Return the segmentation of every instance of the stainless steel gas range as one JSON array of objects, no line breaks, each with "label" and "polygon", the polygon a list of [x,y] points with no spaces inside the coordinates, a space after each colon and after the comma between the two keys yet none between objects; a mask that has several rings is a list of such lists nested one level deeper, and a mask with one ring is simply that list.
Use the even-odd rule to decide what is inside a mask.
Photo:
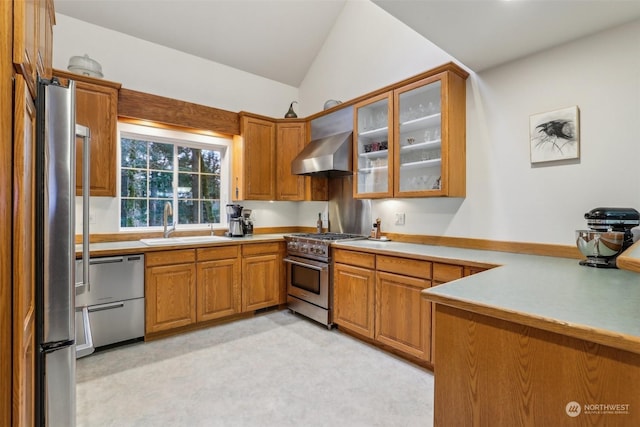
[{"label": "stainless steel gas range", "polygon": [[332,242],[363,239],[367,237],[357,234],[335,233],[301,233],[283,236],[287,243],[287,255],[284,260],[287,265],[287,276],[288,308],[293,312],[299,313],[331,328],[332,324],[332,297],[333,291],[331,246]]}]

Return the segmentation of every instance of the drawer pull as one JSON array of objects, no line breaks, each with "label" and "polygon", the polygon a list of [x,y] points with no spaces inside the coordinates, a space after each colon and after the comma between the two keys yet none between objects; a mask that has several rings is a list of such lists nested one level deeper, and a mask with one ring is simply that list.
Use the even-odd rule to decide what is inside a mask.
[{"label": "drawer pull", "polygon": [[88,307],[88,311],[90,312],[94,312],[113,309],[118,308],[124,307],[124,302],[114,302],[116,303],[111,303],[99,305]]}]

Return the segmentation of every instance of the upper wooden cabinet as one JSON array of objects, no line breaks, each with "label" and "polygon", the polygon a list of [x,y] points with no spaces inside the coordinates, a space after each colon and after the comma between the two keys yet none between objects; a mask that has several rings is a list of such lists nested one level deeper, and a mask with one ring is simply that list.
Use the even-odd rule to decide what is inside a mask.
[{"label": "upper wooden cabinet", "polygon": [[354,105],[354,196],[358,198],[421,197],[439,196],[464,197],[466,190],[465,120],[466,104],[466,73],[452,63],[393,86],[387,92],[376,94]]},{"label": "upper wooden cabinet", "polygon": [[236,201],[243,200],[275,200],[276,196],[276,124],[274,120],[264,117],[241,112],[240,117],[240,136],[234,137],[233,158],[232,193],[232,200]]},{"label": "upper wooden cabinet", "polygon": [[277,168],[276,199],[286,201],[301,201],[305,199],[305,177],[291,174],[291,164],[293,160],[304,147],[306,139],[306,124],[304,120],[296,120],[294,121],[279,121],[276,126],[277,132],[277,149],[276,158]]},{"label": "upper wooden cabinet", "polygon": [[55,22],[54,7],[52,0],[14,0],[13,29],[13,61],[16,68],[23,76],[32,96],[36,95],[36,83],[38,75],[47,78],[51,77],[52,51],[52,26]]},{"label": "upper wooden cabinet", "polygon": [[[54,70],[54,75],[62,80],[72,79],[76,81],[76,123],[90,128],[91,136],[90,155],[91,161],[90,196],[116,197],[116,169],[117,139],[117,117],[118,91],[122,85],[117,83],[95,78],[79,75],[58,70]],[[76,161],[76,194],[81,194],[82,176],[82,162]],[[82,159],[82,145],[78,139],[76,153],[77,159]]]}]

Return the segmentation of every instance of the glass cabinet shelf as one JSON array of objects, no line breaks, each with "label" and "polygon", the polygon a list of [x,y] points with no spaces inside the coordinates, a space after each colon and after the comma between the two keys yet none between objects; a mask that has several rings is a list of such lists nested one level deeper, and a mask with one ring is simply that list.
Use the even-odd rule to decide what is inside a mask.
[{"label": "glass cabinet shelf", "polygon": [[375,166],[371,167],[367,167],[361,168],[360,167],[359,172],[364,173],[370,173],[376,171],[388,170],[388,166]]},{"label": "glass cabinet shelf", "polygon": [[386,136],[388,132],[388,127],[383,127],[379,128],[360,132],[359,131],[358,135],[364,137],[368,137],[373,138],[381,136]]},{"label": "glass cabinet shelf", "polygon": [[432,159],[416,161],[411,162],[402,164],[400,166],[401,169],[411,169],[431,167],[440,166],[441,164],[441,158]]},{"label": "glass cabinet shelf", "polygon": [[427,150],[433,150],[441,148],[441,138],[436,140],[429,141],[425,141],[418,143],[413,143],[415,144],[401,146],[401,151]]},{"label": "glass cabinet shelf", "polygon": [[422,117],[421,117],[406,121],[400,124],[400,129],[402,133],[409,132],[426,128],[426,127],[439,126],[441,121],[441,113],[437,113]]},{"label": "glass cabinet shelf", "polygon": [[388,150],[377,150],[379,151],[375,151],[367,152],[359,154],[359,157],[372,159],[377,158],[384,158],[388,156]]}]

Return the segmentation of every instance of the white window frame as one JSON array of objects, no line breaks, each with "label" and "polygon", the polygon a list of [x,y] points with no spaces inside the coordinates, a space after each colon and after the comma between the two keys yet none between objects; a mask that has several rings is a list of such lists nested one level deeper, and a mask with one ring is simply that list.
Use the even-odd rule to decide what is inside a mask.
[{"label": "white window frame", "polygon": [[[224,229],[228,227],[225,207],[229,200],[231,180],[231,155],[232,139],[228,137],[201,134],[141,125],[119,122],[118,127],[117,162],[117,182],[118,226],[120,231],[161,231],[163,226],[133,227],[121,227],[121,137],[146,140],[151,139],[158,142],[203,149],[215,149],[221,151],[220,168],[220,223],[213,224],[213,229]],[[178,224],[177,229],[189,230],[209,228],[209,224]],[[174,205],[177,198],[177,183],[174,178],[173,186],[174,198]]]}]

